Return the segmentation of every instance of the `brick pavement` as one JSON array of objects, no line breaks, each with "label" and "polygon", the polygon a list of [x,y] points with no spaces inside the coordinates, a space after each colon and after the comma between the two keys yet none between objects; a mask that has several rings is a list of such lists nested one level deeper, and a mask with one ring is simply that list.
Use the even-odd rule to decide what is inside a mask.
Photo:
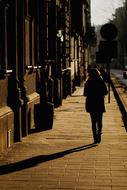
[{"label": "brick pavement", "polygon": [[69,97],[63,101],[63,105],[60,107],[55,109],[54,125],[52,130],[34,133],[24,138],[22,142],[16,144],[3,156],[0,157],[0,190],[25,190],[29,189],[34,190],[70,190],[127,190],[127,138],[126,133],[122,119],[122,117],[112,92],[111,93],[111,101],[109,105],[107,96],[105,100],[107,112],[104,115],[102,142],[98,145],[92,144],[93,140],[92,138],[91,125],[89,114],[84,111],[84,103],[85,99],[82,95],[83,88],[79,87],[72,97]]}]

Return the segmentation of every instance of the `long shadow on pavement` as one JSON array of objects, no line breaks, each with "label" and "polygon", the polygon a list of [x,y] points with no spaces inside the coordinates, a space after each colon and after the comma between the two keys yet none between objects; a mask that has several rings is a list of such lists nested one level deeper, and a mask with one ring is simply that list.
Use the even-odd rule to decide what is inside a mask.
[{"label": "long shadow on pavement", "polygon": [[63,157],[68,154],[75,152],[81,151],[92,148],[93,147],[97,146],[97,144],[90,144],[82,146],[67,150],[60,152],[55,153],[48,155],[40,155],[30,158],[14,163],[9,164],[1,166],[0,167],[0,175],[2,175],[18,171],[22,170],[27,168],[34,167],[41,163],[52,160]]}]

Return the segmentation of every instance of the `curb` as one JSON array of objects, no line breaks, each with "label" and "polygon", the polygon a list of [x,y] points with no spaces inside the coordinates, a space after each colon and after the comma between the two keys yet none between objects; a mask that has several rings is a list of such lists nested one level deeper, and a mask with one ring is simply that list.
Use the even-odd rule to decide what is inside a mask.
[{"label": "curb", "polygon": [[125,126],[126,132],[127,130],[127,105],[126,107],[123,95],[124,94],[126,89],[125,88],[123,84],[113,75],[112,77],[111,75],[111,86],[115,97],[121,112],[123,121]]}]

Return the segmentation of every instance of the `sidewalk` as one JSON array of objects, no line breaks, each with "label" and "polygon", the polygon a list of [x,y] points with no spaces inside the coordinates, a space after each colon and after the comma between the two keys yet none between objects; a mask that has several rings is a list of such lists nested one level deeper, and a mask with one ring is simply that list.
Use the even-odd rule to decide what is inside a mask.
[{"label": "sidewalk", "polygon": [[79,87],[72,97],[69,97],[63,101],[63,105],[60,107],[55,109],[54,125],[52,130],[34,133],[24,138],[22,142],[15,144],[13,148],[11,148],[5,156],[0,158],[0,190],[53,190],[123,190],[127,190],[127,137],[123,122],[122,117],[111,90],[111,100],[109,105],[107,96],[105,99],[107,112],[104,115],[102,142],[98,145],[91,144],[93,143],[91,128],[91,123],[89,114],[85,112],[84,106],[85,98],[82,96],[83,92],[83,88]]}]

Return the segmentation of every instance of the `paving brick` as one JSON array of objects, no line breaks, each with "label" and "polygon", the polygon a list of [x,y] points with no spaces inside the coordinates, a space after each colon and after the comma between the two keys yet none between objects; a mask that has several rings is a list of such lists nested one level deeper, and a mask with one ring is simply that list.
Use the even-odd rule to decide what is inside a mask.
[{"label": "paving brick", "polygon": [[8,150],[5,155],[1,155],[0,160],[0,190],[28,190],[28,188],[32,190],[85,190],[127,190],[127,139],[126,132],[120,111],[112,92],[111,93],[111,100],[109,105],[107,96],[105,100],[106,104],[106,114],[104,112],[102,142],[95,146],[93,143],[91,127],[91,121],[88,113],[85,112],[84,107],[85,98],[82,96],[83,92],[83,87],[78,87],[74,94],[63,101],[62,106],[55,108],[55,115],[53,127],[54,129],[31,134],[23,138],[22,142],[16,144]]}]

